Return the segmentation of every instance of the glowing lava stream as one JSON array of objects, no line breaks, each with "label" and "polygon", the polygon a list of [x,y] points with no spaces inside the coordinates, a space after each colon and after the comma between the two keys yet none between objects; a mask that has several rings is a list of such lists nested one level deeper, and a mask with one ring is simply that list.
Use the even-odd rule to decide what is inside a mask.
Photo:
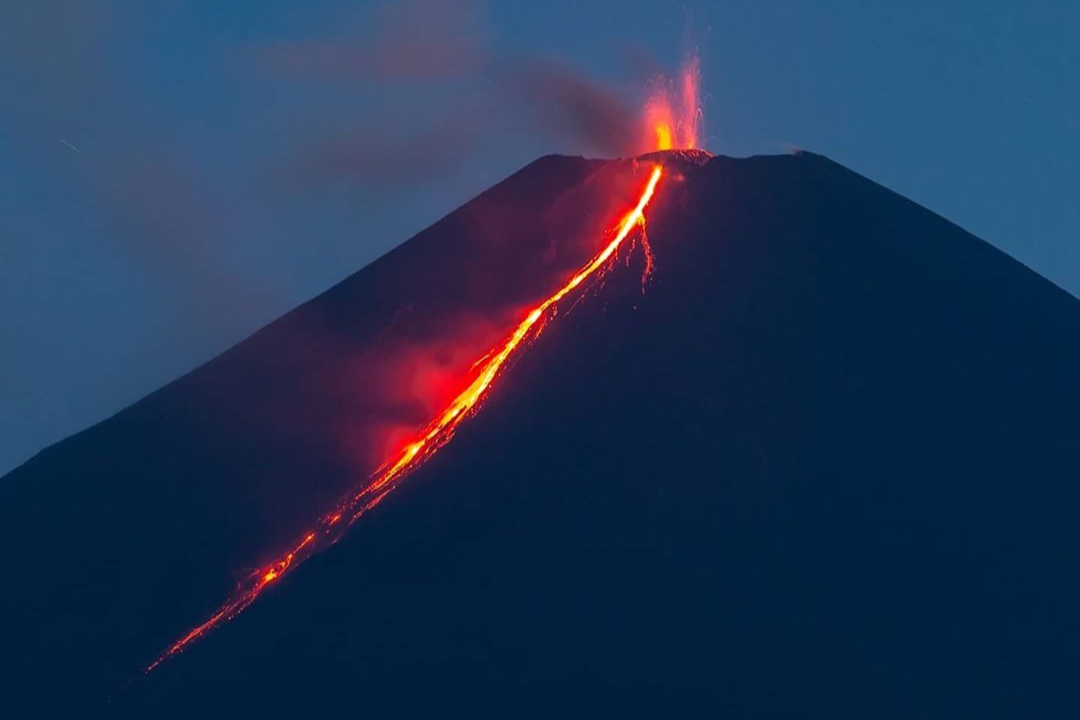
[{"label": "glowing lava stream", "polygon": [[147,674],[167,660],[184,651],[187,646],[238,615],[254,602],[266,588],[320,549],[328,546],[341,537],[343,531],[392,491],[407,473],[420,465],[451,438],[455,429],[481,399],[507,360],[539,326],[546,312],[596,272],[613,255],[635,227],[644,224],[644,210],[652,198],[662,175],[662,167],[656,164],[634,209],[623,218],[613,239],[564,285],[529,313],[506,339],[486,356],[478,376],[449,406],[419,433],[418,437],[403,448],[392,462],[387,462],[374,474],[372,482],[343,501],[332,511],[319,519],[315,527],[304,535],[288,552],[251,575],[246,584],[240,587],[231,598],[205,621],[177,640],[146,668]]}]

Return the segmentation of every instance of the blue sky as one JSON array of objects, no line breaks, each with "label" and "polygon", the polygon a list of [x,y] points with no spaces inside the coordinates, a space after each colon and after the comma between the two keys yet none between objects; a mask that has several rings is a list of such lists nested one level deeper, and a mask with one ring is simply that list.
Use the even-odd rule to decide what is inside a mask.
[{"label": "blue sky", "polygon": [[650,71],[676,68],[690,36],[702,58],[708,149],[736,156],[804,148],[825,154],[954,220],[1069,290],[1080,295],[1080,205],[1075,199],[1080,151],[1080,4],[1073,2],[782,0],[691,2],[574,1],[405,3],[161,0],[154,3],[41,0],[6,9],[0,28],[0,284],[0,472],[39,449],[113,412],[224,349],[253,330],[344,277],[542,153],[605,154],[597,136],[561,128],[530,93],[538,67],[552,68],[633,103]]}]

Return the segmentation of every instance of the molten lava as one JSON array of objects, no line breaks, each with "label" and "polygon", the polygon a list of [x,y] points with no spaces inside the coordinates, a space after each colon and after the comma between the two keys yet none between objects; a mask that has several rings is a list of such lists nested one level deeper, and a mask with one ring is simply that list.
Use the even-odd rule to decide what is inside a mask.
[{"label": "molten lava", "polygon": [[146,668],[146,673],[183,651],[192,643],[241,613],[257,599],[264,590],[313,554],[337,541],[348,527],[394,490],[407,474],[421,465],[451,439],[457,427],[480,402],[505,364],[524,342],[539,332],[553,307],[604,266],[636,227],[644,225],[644,212],[655,192],[663,172],[660,165],[655,165],[634,208],[624,216],[610,242],[560,288],[529,312],[511,333],[477,363],[479,373],[458,396],[391,459],[377,470],[368,484],[345,499],[325,515],[288,550],[272,562],[251,574],[230,599],[202,623],[177,640]]},{"label": "molten lava", "polygon": [[645,109],[645,121],[650,142],[657,150],[684,149],[698,149],[702,127],[702,113],[699,96],[700,76],[700,63],[697,57],[692,56],[681,71],[679,79],[675,82],[662,78],[656,79]]}]

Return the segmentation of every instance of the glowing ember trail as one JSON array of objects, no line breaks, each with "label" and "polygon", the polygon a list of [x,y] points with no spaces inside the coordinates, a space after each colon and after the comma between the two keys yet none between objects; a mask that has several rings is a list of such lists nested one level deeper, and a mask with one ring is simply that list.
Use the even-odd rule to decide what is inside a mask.
[{"label": "glowing ember trail", "polygon": [[385,498],[411,470],[415,469],[451,439],[455,429],[482,398],[506,362],[521,345],[541,328],[549,310],[603,266],[620,247],[635,227],[644,225],[644,211],[654,194],[662,175],[662,167],[656,164],[652,169],[647,183],[634,208],[621,221],[612,240],[565,284],[530,312],[504,341],[483,357],[477,377],[451,403],[390,461],[377,470],[371,482],[326,514],[289,550],[274,561],[253,573],[231,598],[205,621],[177,640],[145,669],[150,672],[164,662],[185,650],[187,646],[238,615],[254,602],[268,586],[275,583],[304,560],[337,541],[348,527]]}]

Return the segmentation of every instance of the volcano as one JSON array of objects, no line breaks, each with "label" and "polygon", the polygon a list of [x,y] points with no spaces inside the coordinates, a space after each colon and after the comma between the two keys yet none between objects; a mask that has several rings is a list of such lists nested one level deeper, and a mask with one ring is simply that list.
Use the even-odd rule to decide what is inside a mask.
[{"label": "volcano", "polygon": [[[1080,467],[1080,302],[994,248],[928,211],[815,153],[736,159],[697,152],[662,152],[634,160],[600,161],[552,155],[536,161],[383,257],[211,361],[100,424],[55,445],[0,480],[0,549],[6,580],[0,603],[6,628],[0,670],[9,707],[140,717],[239,714],[274,717],[340,713],[622,714],[708,712],[717,716],[862,718],[1072,716],[1080,583],[1075,578]],[[665,178],[646,212],[647,234],[635,234],[581,294],[560,305],[449,441],[332,546],[311,557],[242,614],[147,676],[143,669],[329,508],[451,397],[488,346],[594,255],[658,162]]]}]

